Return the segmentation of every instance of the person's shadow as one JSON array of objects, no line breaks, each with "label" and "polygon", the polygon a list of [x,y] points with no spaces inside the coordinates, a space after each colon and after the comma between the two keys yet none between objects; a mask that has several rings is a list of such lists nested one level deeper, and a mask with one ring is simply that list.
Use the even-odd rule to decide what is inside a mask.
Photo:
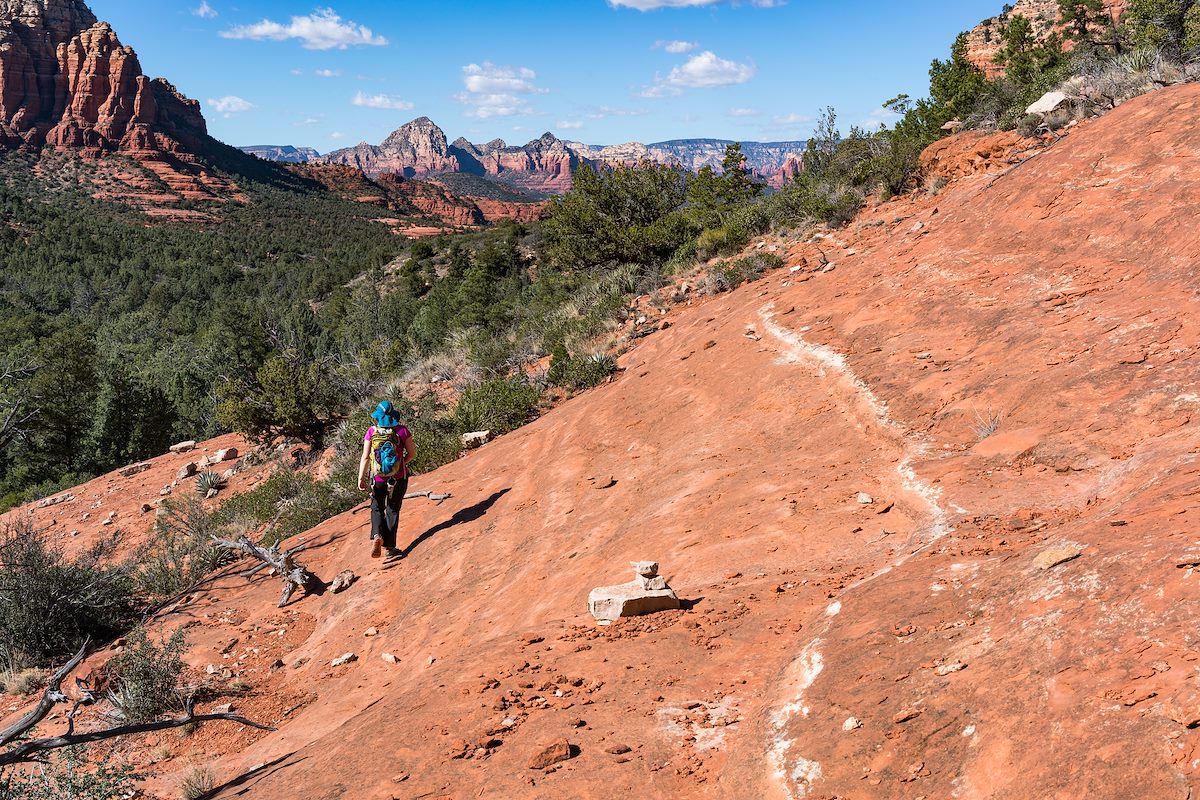
[{"label": "person's shadow", "polygon": [[498,500],[510,491],[511,487],[496,492],[481,502],[458,511],[450,518],[430,528],[415,538],[402,552],[401,558],[407,557],[419,546],[437,534],[450,528],[477,520],[486,514]]}]

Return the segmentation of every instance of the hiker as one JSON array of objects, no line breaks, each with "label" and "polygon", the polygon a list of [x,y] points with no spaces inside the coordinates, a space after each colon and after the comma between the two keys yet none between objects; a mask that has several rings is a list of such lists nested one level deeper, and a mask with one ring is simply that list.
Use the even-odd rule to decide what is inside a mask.
[{"label": "hiker", "polygon": [[[399,514],[408,484],[408,463],[416,456],[411,433],[401,422],[398,413],[390,401],[382,401],[372,414],[375,424],[366,431],[358,476],[359,490],[371,492],[371,524],[372,558],[379,558],[385,550],[389,558],[401,557],[403,553],[396,547]],[[368,482],[368,464],[370,468],[370,482]]]}]

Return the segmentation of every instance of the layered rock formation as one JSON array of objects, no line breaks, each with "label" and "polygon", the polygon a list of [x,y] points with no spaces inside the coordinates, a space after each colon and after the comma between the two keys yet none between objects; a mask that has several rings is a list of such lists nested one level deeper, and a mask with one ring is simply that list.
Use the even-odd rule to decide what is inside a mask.
[{"label": "layered rock formation", "polygon": [[184,97],[167,81],[147,79],[133,50],[122,45],[109,25],[98,20],[81,0],[0,0],[0,148],[40,148],[47,145],[101,151],[120,151],[136,154],[169,153],[186,156],[201,152],[208,131],[198,103]]},{"label": "layered rock formation", "polygon": [[[990,79],[1004,75],[1004,69],[995,62],[995,55],[1003,47],[1002,32],[1010,17],[1014,15],[1024,16],[1031,22],[1036,39],[1042,43],[1054,32],[1062,32],[1058,0],[1016,0],[1010,11],[983,21],[968,33],[968,58],[985,72]],[[1119,19],[1129,5],[1129,0],[1103,0],[1105,11],[1113,21]],[[1065,47],[1070,48],[1070,42],[1065,42]]]},{"label": "layered rock formation", "polygon": [[465,172],[489,176],[517,186],[542,192],[561,193],[571,189],[573,171],[580,165],[582,159],[563,141],[549,132],[521,147],[510,147],[500,138],[481,146],[475,145],[463,138],[456,140],[451,148]]},{"label": "layered rock formation", "polygon": [[[573,172],[581,165],[629,165],[647,161],[678,166],[695,172],[706,166],[720,169],[729,140],[707,139],[672,140],[648,145],[636,142],[601,147],[562,139],[549,132],[522,146],[509,146],[502,138],[478,145],[462,137],[447,146],[445,132],[425,116],[402,126],[380,145],[361,144],[325,155],[325,162],[355,166],[370,176],[393,172],[408,178],[458,172],[491,178],[524,190],[559,194],[571,189]],[[777,187],[799,167],[806,143],[801,141],[765,143],[747,142],[741,143],[749,168],[757,178]],[[266,148],[243,148],[262,157],[280,161]]]},{"label": "layered rock formation", "polygon": [[354,147],[337,150],[326,155],[322,160],[328,163],[354,166],[370,176],[393,173],[409,178],[459,170],[459,163],[448,151],[448,143],[444,132],[427,117],[420,117],[400,127],[378,146],[362,143]]}]

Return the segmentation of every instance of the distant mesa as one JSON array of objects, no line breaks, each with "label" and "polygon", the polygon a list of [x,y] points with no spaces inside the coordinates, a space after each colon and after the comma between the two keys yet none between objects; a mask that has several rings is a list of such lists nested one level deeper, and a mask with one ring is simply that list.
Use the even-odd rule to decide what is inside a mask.
[{"label": "distant mesa", "polygon": [[[461,137],[449,144],[445,132],[429,118],[422,116],[400,127],[379,145],[364,143],[311,160],[356,167],[371,177],[389,173],[412,179],[451,174],[473,175],[492,179],[526,192],[561,194],[571,188],[573,172],[581,165],[630,165],[646,161],[680,166],[693,172],[708,166],[719,170],[730,139],[685,139],[666,141],[648,145],[636,142],[601,147],[563,139],[549,132],[522,146],[511,146],[499,138],[480,145]],[[757,178],[777,187],[798,169],[807,142],[800,141],[767,142],[741,142],[750,169]],[[292,161],[294,152],[311,152],[311,148],[277,147],[244,147],[245,151],[269,160]]]},{"label": "distant mesa", "polygon": [[321,157],[320,153],[315,149],[307,147],[296,147],[288,145],[255,145],[239,148],[245,152],[265,160],[286,163],[300,164],[318,161]]}]

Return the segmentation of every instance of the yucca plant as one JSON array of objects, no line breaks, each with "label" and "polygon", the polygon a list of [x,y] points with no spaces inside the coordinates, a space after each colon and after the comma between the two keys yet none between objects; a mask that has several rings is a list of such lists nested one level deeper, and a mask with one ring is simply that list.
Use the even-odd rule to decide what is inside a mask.
[{"label": "yucca plant", "polygon": [[196,485],[198,494],[205,497],[210,491],[221,489],[224,485],[224,479],[214,471],[206,471],[198,476]]}]

